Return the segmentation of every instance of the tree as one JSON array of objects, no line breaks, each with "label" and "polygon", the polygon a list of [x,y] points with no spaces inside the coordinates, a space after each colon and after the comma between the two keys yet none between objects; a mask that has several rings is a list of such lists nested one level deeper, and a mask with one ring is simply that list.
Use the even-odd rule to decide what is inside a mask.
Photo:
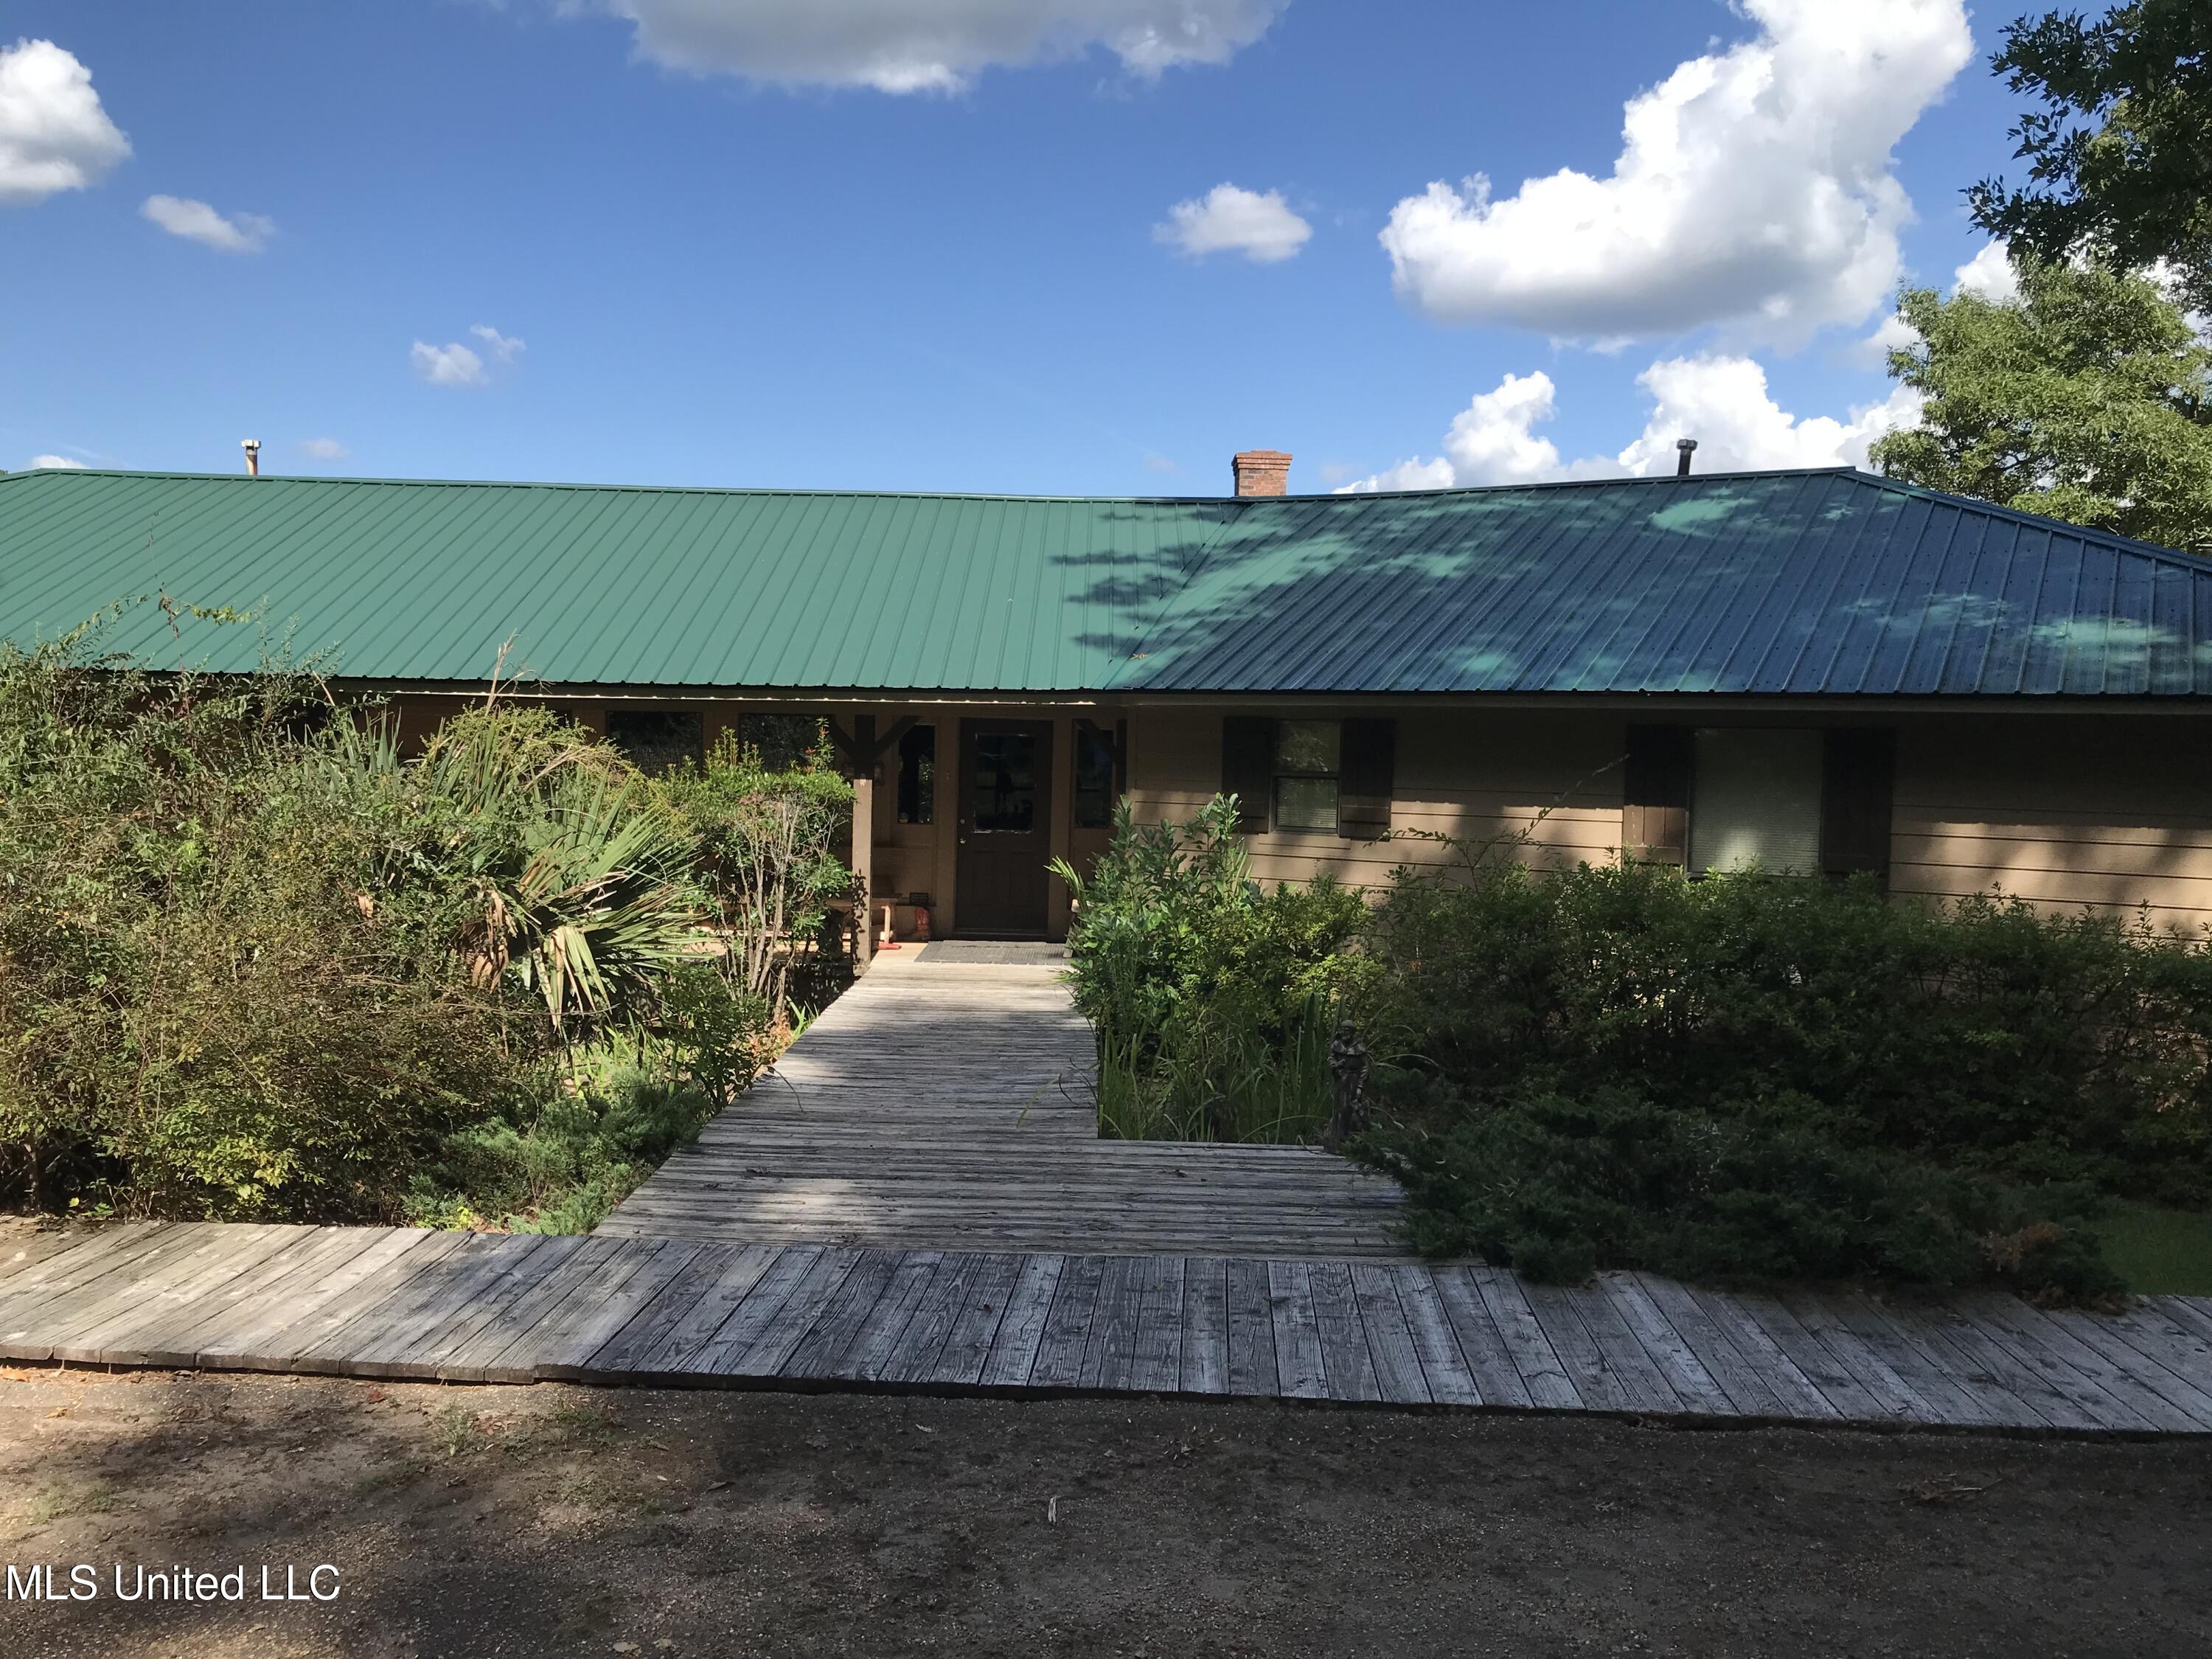
[{"label": "tree", "polygon": [[2010,23],[1992,65],[2014,91],[2038,94],[2048,107],[2023,116],[2012,131],[2019,157],[2029,160],[2029,188],[2012,191],[2000,177],[1984,179],[1967,191],[1975,222],[2033,257],[2053,262],[2085,252],[2116,270],[2138,270],[2165,261],[2189,306],[2212,312],[2212,6],[2204,0],[2132,0],[2094,23],[2077,15],[2052,13]]},{"label": "tree", "polygon": [[2033,260],[2018,262],[2021,298],[2000,304],[1966,291],[1945,298],[1933,289],[1906,290],[1898,313],[1920,337],[1913,346],[1891,353],[1889,372],[1925,398],[1918,427],[1892,433],[1874,446],[1870,459],[1886,475],[2186,550],[2212,548],[2212,354],[2173,301],[2142,276]]}]

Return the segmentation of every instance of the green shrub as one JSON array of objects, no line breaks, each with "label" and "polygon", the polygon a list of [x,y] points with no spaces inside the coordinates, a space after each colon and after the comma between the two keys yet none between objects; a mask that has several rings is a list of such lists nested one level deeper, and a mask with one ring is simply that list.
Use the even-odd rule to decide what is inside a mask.
[{"label": "green shrub", "polygon": [[778,1027],[787,1020],[788,998],[804,943],[817,938],[831,903],[854,896],[854,878],[840,850],[849,853],[854,793],[851,783],[811,756],[807,764],[780,771],[763,766],[760,754],[726,731],[701,767],[687,761],[661,785],[694,840],[696,864],[728,940],[732,975],[750,994],[764,1000]]},{"label": "green shrub", "polygon": [[[590,1231],[676,1148],[694,1140],[720,1103],[678,1070],[662,1039],[635,1034],[609,1038],[569,1065],[550,1070],[538,1095],[453,1133],[410,1182],[404,1210],[410,1221],[443,1226],[495,1225],[519,1231],[562,1233]],[[764,1031],[765,1020],[754,1020],[750,1029],[756,1038]]]},{"label": "green shrub", "polygon": [[[282,669],[238,678],[147,675],[95,656],[84,634],[28,653],[0,645],[0,1200],[181,1218],[386,1221],[430,1200],[484,1215],[565,1205],[581,1214],[750,1079],[767,1051],[763,1005],[720,976],[688,824],[617,756],[538,710],[492,704],[449,722],[418,758],[401,759],[375,709],[335,709],[313,677]],[[612,1093],[572,1085],[619,1049],[638,1077]],[[454,1170],[477,1171],[489,1185],[474,1194]]]},{"label": "green shrub", "polygon": [[2087,1184],[2021,1188],[1875,1147],[1844,1146],[1820,1103],[1800,1098],[1705,1109],[1660,1103],[1629,1086],[1606,1084],[1574,1095],[1529,1089],[1462,1114],[1437,1138],[1411,1142],[1402,1131],[1373,1136],[1370,1153],[1403,1181],[1412,1204],[1412,1242],[1437,1255],[1474,1254],[1547,1280],[1580,1280],[1600,1267],[1640,1267],[1691,1279],[1753,1277],[1796,1280],[1869,1277],[1945,1285],[1993,1279],[2035,1293],[2089,1298],[2117,1289],[2093,1225],[2103,1206]]},{"label": "green shrub", "polygon": [[1349,948],[1366,915],[1361,896],[1328,879],[1265,890],[1249,878],[1231,800],[1217,798],[1190,824],[1134,824],[1125,805],[1117,816],[1112,842],[1086,878],[1061,861],[1054,866],[1076,900],[1069,940],[1073,998],[1098,1033],[1101,1132],[1124,1138],[1296,1141],[1313,1139],[1332,1108],[1327,1034],[1336,1017],[1371,1008],[1377,976],[1372,962]]},{"label": "green shrub", "polygon": [[2110,1286],[2087,1229],[2100,1193],[2199,1205],[2212,1191],[2212,953],[2136,923],[2046,913],[1990,896],[1941,907],[1890,902],[1865,881],[1843,886],[1746,874],[1690,881],[1669,869],[1586,866],[1545,878],[1502,862],[1459,883],[1403,871],[1374,919],[1372,946],[1391,963],[1409,1042],[1378,1074],[1394,1121],[1366,1139],[1364,1152],[1408,1184],[1421,1243],[1555,1273],[1633,1264],[1710,1275],[1869,1273],[1938,1283],[1995,1278],[2082,1295]]}]

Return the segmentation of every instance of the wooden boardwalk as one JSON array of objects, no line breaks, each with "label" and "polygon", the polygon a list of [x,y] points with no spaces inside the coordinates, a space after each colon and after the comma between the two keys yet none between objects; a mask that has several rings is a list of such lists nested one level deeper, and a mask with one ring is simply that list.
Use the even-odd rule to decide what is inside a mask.
[{"label": "wooden boardwalk", "polygon": [[1394,1182],[1317,1149],[1103,1141],[1096,1137],[1093,1038],[1057,976],[1060,964],[1039,947],[943,945],[880,956],[868,975],[821,1014],[774,1071],[635,1192],[598,1231],[601,1237],[1062,1253],[1407,1259],[1390,1227],[1401,1198]]},{"label": "wooden boardwalk", "polygon": [[1626,1273],[1577,1289],[1534,1286],[1501,1269],[1399,1262],[959,1252],[213,1224],[137,1225],[40,1235],[0,1258],[0,1358],[482,1382],[574,1381],[740,1387],[855,1386],[913,1390],[1233,1395],[1390,1404],[1598,1412],[1651,1417],[2143,1434],[2212,1432],[2212,1300],[2154,1297],[2117,1317],[2040,1310],[1998,1294],[1894,1302],[1838,1291],[1730,1296]]}]

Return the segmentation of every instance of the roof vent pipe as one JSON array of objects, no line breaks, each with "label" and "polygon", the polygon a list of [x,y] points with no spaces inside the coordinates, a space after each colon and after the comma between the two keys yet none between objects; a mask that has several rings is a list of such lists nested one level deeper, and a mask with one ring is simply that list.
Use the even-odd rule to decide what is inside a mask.
[{"label": "roof vent pipe", "polygon": [[1676,447],[1678,453],[1677,477],[1687,477],[1691,471],[1692,454],[1698,447],[1698,441],[1692,438],[1683,438],[1677,441]]},{"label": "roof vent pipe", "polygon": [[241,447],[245,453],[246,472],[249,477],[258,477],[258,453],[261,445],[258,440],[248,439],[241,441]]}]

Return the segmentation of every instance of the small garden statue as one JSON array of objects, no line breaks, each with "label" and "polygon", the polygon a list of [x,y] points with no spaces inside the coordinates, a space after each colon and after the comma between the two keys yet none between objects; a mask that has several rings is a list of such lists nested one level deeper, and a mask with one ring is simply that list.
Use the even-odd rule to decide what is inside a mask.
[{"label": "small garden statue", "polygon": [[1339,1023],[1329,1042],[1329,1060],[1334,1083],[1334,1107],[1322,1139],[1323,1145],[1334,1151],[1360,1127],[1364,1091],[1369,1072],[1369,1052],[1349,1020]]}]

